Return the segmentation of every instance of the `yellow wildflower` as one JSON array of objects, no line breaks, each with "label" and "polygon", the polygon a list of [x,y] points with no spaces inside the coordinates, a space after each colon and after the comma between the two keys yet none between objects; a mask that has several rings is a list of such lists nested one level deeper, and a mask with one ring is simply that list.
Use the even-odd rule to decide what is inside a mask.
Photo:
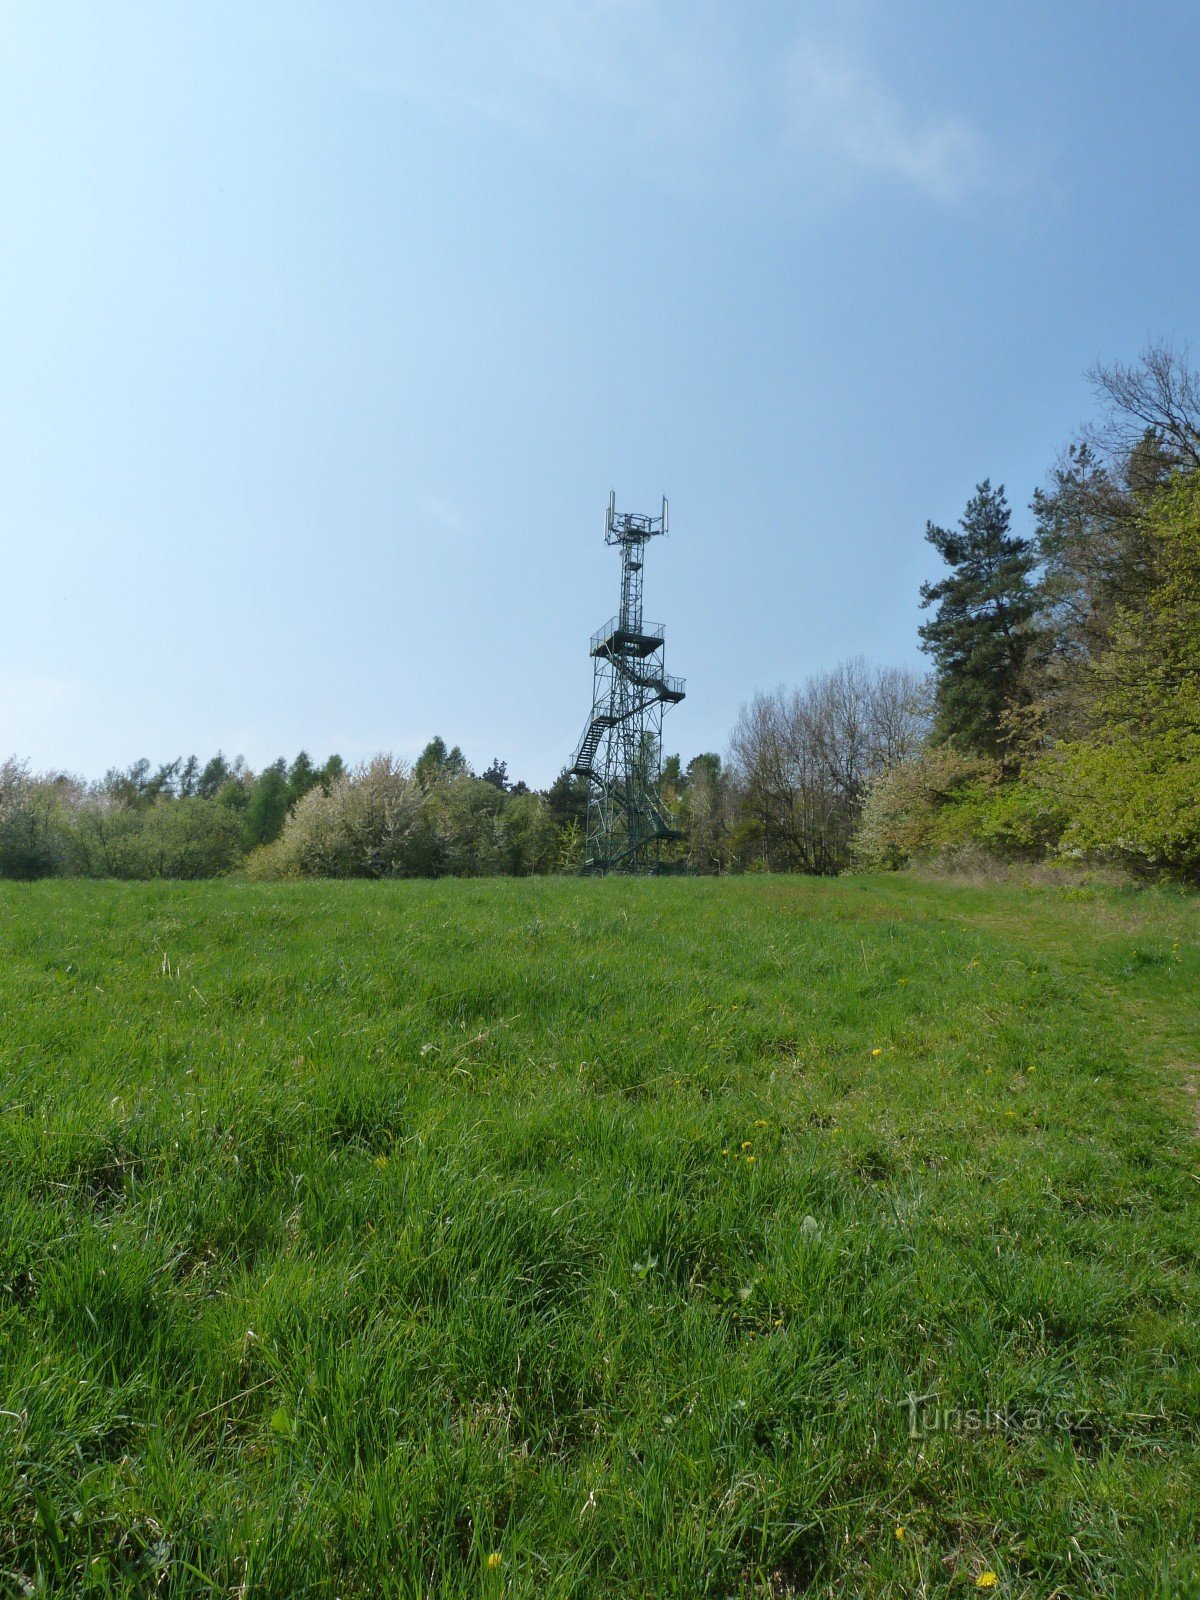
[{"label": "yellow wildflower", "polygon": [[489,1554],[486,1560],[486,1567],[490,1570],[496,1570],[501,1566],[503,1558],[501,1552],[495,1551]]},{"label": "yellow wildflower", "polygon": [[756,1158],[753,1154],[750,1154],[745,1157],[747,1163],[753,1163]]},{"label": "yellow wildflower", "polygon": [[906,1528],[902,1525],[896,1527],[894,1535],[895,1539],[902,1542],[906,1536]]},{"label": "yellow wildflower", "polygon": [[879,1057],[883,1052],[881,1047],[874,1047],[871,1052],[871,1057]]},{"label": "yellow wildflower", "polygon": [[741,1149],[744,1151],[750,1150],[752,1146],[750,1141],[746,1140],[741,1143]]},{"label": "yellow wildflower", "polygon": [[994,1571],[986,1570],[978,1575],[975,1580],[975,1587],[982,1589],[989,1589],[995,1587],[998,1582],[998,1576]]}]

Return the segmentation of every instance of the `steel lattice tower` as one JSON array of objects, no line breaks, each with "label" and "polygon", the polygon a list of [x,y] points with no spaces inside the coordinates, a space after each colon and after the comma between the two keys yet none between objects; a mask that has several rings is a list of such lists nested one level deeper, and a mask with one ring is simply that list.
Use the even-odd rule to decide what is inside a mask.
[{"label": "steel lattice tower", "polygon": [[621,609],[591,638],[590,653],[594,660],[593,708],[569,770],[589,782],[589,797],[583,871],[594,873],[651,873],[661,871],[660,848],[662,841],[681,837],[668,820],[659,795],[663,709],[684,699],[684,681],[665,674],[663,659],[665,633],[662,625],[645,622],[642,613],[643,564],[648,540],[668,532],[668,504],[664,497],[660,516],[618,513],[611,493],[605,521],[605,542],[618,547],[621,555]]}]

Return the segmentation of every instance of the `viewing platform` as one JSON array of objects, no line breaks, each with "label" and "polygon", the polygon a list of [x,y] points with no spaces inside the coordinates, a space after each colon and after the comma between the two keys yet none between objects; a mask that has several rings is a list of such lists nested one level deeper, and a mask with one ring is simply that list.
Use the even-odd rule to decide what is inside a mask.
[{"label": "viewing platform", "polygon": [[665,638],[665,629],[663,625],[643,621],[638,632],[632,632],[622,629],[619,615],[613,617],[591,637],[590,656],[623,656],[637,659],[647,657],[663,646]]},{"label": "viewing platform", "polygon": [[685,680],[661,672],[641,673],[630,669],[625,675],[637,686],[649,690],[658,699],[672,703],[679,703],[686,697]]}]

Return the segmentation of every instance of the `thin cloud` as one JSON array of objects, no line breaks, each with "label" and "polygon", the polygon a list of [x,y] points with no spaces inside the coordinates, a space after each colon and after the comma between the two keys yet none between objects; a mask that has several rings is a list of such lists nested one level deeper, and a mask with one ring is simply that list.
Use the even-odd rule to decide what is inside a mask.
[{"label": "thin cloud", "polygon": [[444,533],[457,533],[464,527],[464,517],[456,505],[441,496],[427,495],[421,501],[420,508],[426,517],[439,526]]},{"label": "thin cloud", "polygon": [[962,116],[913,109],[866,66],[850,40],[863,38],[863,24],[849,0],[805,0],[806,31],[774,55],[769,30],[756,30],[745,16],[709,0],[682,9],[658,0],[450,0],[436,13],[386,8],[353,30],[318,28],[309,12],[303,33],[308,48],[365,88],[520,132],[568,162],[578,155],[632,158],[663,181],[794,183],[796,156],[814,174],[876,173],[902,182],[944,204],[997,185],[982,138]]},{"label": "thin cloud", "polygon": [[969,124],[956,116],[921,116],[908,111],[870,72],[839,45],[805,37],[796,41],[785,64],[788,102],[787,129],[790,143],[836,171],[855,170],[880,173],[904,180],[939,202],[956,202],[982,187],[987,177],[983,140]]}]

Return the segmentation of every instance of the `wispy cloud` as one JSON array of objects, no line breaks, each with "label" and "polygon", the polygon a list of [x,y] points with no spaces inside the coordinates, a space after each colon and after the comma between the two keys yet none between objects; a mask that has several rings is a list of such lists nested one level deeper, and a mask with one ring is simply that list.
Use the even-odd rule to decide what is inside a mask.
[{"label": "wispy cloud", "polygon": [[729,102],[731,84],[725,50],[728,28],[722,9],[700,1],[680,11],[650,0],[521,0],[506,8],[507,28],[518,68],[527,79],[589,117],[598,113],[609,120],[609,137],[621,130],[683,148],[707,141]]},{"label": "wispy cloud", "polygon": [[355,29],[307,35],[309,46],[369,89],[502,126],[539,141],[560,159],[622,156],[665,180],[734,181],[741,188],[757,180],[795,182],[797,161],[813,176],[875,173],[948,203],[990,185],[994,175],[984,139],[966,119],[950,110],[914,105],[903,84],[892,84],[871,68],[867,52],[872,8],[844,0],[803,0],[804,32],[788,41],[787,24],[764,23],[760,6],[740,10],[704,0],[682,7],[660,0],[449,0],[433,14],[414,8],[386,9]]},{"label": "wispy cloud", "polygon": [[836,171],[857,170],[898,177],[940,202],[955,202],[982,187],[988,178],[984,142],[973,126],[954,114],[912,111],[843,45],[826,39],[797,38],[786,60],[786,134],[793,147]]},{"label": "wispy cloud", "polygon": [[420,501],[420,510],[428,520],[435,524],[444,533],[450,534],[459,532],[464,527],[464,518],[458,507],[449,500],[437,495],[427,495]]}]

